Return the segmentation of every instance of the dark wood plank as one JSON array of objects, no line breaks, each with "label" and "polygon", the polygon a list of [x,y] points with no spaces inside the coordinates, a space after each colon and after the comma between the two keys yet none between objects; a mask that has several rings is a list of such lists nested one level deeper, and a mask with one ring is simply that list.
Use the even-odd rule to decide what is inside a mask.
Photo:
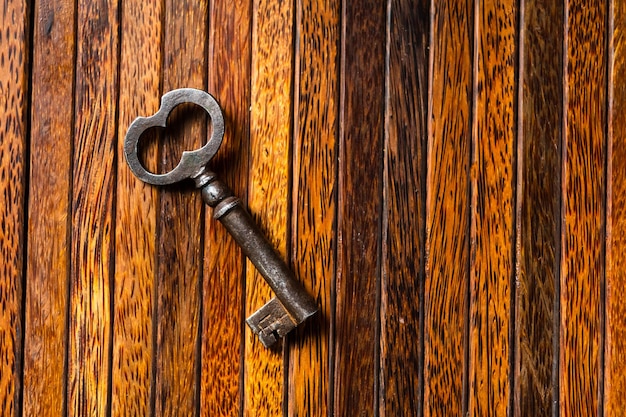
[{"label": "dark wood plank", "polygon": [[358,3],[343,2],[342,18],[341,93],[338,188],[338,244],[336,286],[336,304],[334,322],[334,397],[333,412],[337,415],[375,415],[378,411],[378,373],[379,363],[380,295],[381,247],[380,242],[381,226],[383,150],[386,6],[378,1],[365,1]]},{"label": "dark wood plank", "polygon": [[288,381],[288,416],[325,416],[329,414],[330,380],[329,346],[330,341],[331,291],[335,268],[336,177],[336,146],[338,133],[340,10],[340,1],[303,0],[297,3],[296,75],[294,101],[295,110],[293,162],[294,166],[292,225],[292,244],[294,271],[307,290],[317,299],[320,310],[301,332],[297,332],[290,346]]},{"label": "dark wood plank", "polygon": [[[292,113],[291,101],[294,52],[293,47],[293,23],[294,5],[290,2],[255,0],[253,6],[251,115],[248,204],[252,215],[273,246],[282,257],[286,258],[288,239],[288,220],[290,172],[290,152]],[[283,408],[284,376],[285,368],[280,345],[269,350],[262,345],[250,329],[246,327],[244,391],[244,415],[281,415]],[[246,318],[274,297],[269,287],[251,263],[247,261],[246,276]]]},{"label": "dark wood plank", "polygon": [[105,415],[110,404],[109,391],[111,364],[110,360],[112,325],[111,298],[112,256],[114,240],[113,208],[115,191],[116,111],[118,59],[118,16],[117,3],[101,0],[79,3],[77,12],[78,26],[77,39],[89,39],[89,42],[77,42],[74,141],[73,149],[72,206],[72,239],[71,246],[70,309],[67,396],[69,415]]},{"label": "dark wood plank", "polygon": [[604,416],[626,417],[624,402],[626,396],[626,305],[623,301],[623,292],[626,285],[626,260],[623,255],[626,251],[626,91],[623,87],[626,82],[626,55],[624,55],[626,26],[626,2],[612,1],[611,6],[609,65],[609,112],[608,116],[609,130],[607,163],[608,167],[607,178],[607,236],[606,289],[606,338],[605,343]]},{"label": "dark wood plank", "polygon": [[381,324],[381,395],[380,414],[384,416],[422,415],[423,349],[420,313],[423,305],[425,205],[425,180],[428,96],[429,43],[430,19],[429,1],[406,0],[395,0],[390,3],[387,94],[385,130],[385,180],[383,226],[383,264],[381,298],[382,303]]},{"label": "dark wood plank", "polygon": [[[118,182],[116,197],[116,226],[113,339],[112,390],[112,415],[126,415],[149,416],[154,399],[153,385],[154,377],[153,360],[155,356],[153,345],[154,332],[155,282],[156,212],[158,207],[157,188],[143,183],[132,174],[123,155],[123,144],[127,128],[135,117],[152,115],[159,109],[160,99],[162,23],[163,13],[162,4],[158,2],[126,1],[122,4],[122,27],[120,75],[117,176]],[[157,144],[152,142],[146,145],[145,165],[157,167]]]},{"label": "dark wood plank", "polygon": [[29,30],[27,24],[29,15],[27,5],[23,2],[2,1],[0,5],[0,89],[2,97],[0,101],[0,414],[8,416],[20,416],[20,394],[22,362],[22,345],[24,328],[22,306],[23,290],[23,267],[25,243],[24,238],[25,221],[26,155],[28,97],[28,58],[27,43]]},{"label": "dark wood plank", "polygon": [[565,95],[562,192],[562,240],[560,298],[560,412],[564,415],[596,415],[601,411],[602,361],[603,294],[604,262],[604,223],[605,173],[607,44],[606,33],[607,11],[606,2],[570,0],[565,4],[565,56],[564,91]]},{"label": "dark wood plank", "polygon": [[556,307],[557,298],[556,287],[559,274],[560,226],[561,147],[562,129],[562,86],[563,32],[555,28],[563,28],[563,7],[561,3],[526,0],[520,11],[521,26],[520,57],[521,108],[518,117],[519,134],[518,139],[518,211],[519,243],[515,322],[515,374],[514,378],[515,416],[550,416],[558,394],[553,387],[556,376],[553,364],[559,355],[554,351]]},{"label": "dark wood plank", "polygon": [[35,3],[34,14],[32,96],[30,160],[28,246],[24,354],[24,386],[23,415],[52,416],[61,415],[66,405],[64,396],[67,340],[68,282],[70,267],[69,238],[70,234],[70,203],[72,147],[74,101],[73,97],[76,6],[65,2],[40,2]]},{"label": "dark wood plank", "polygon": [[[242,361],[245,260],[239,248],[223,227],[212,218],[212,210],[207,210],[205,232],[202,333],[201,415],[209,417],[239,415],[243,398],[241,387],[243,371]],[[215,23],[210,26],[209,47],[209,76],[208,91],[215,96],[222,107],[225,116],[226,130],[224,141],[211,166],[223,181],[231,187],[237,196],[245,198],[248,175],[249,126],[250,112],[251,31],[252,27],[251,16],[252,2],[247,0],[228,2],[212,2],[209,21]]]},{"label": "dark wood plank", "polygon": [[518,27],[516,1],[510,0],[496,3],[478,3],[476,11],[476,33],[475,101],[471,190],[472,207],[471,222],[469,365],[469,399],[468,414],[473,416],[504,415],[510,413],[511,347],[512,285],[515,269],[515,208],[515,165],[517,38],[516,31]]},{"label": "dark wood plank", "polygon": [[[199,406],[200,346],[199,334],[201,321],[200,292],[202,280],[202,246],[204,208],[199,194],[191,183],[166,188],[161,193],[159,210],[157,214],[157,316],[155,416],[188,416],[195,415]],[[163,87],[164,93],[179,87],[206,88],[206,66],[208,1],[177,1],[169,0],[165,2],[164,39]],[[170,118],[173,135],[161,145],[160,168],[162,172],[172,169],[179,161],[183,151],[197,149],[206,142],[205,114],[200,110],[187,108],[183,113],[175,113]]]},{"label": "dark wood plank", "polygon": [[431,99],[429,110],[427,165],[426,239],[426,268],[424,302],[424,416],[465,416],[467,378],[466,371],[467,323],[469,264],[469,184],[471,143],[473,36],[473,5],[472,1],[458,2],[437,1],[433,3],[431,26],[430,66],[431,64],[429,95]]}]

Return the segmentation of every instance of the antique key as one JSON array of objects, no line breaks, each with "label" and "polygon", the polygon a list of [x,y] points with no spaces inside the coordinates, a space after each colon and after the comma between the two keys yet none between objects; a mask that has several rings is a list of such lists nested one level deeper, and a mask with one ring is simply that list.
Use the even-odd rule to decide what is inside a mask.
[{"label": "antique key", "polygon": [[[211,95],[203,91],[189,88],[184,88],[171,91],[162,96],[160,109],[151,117],[137,117],[129,127],[125,138],[124,151],[128,165],[132,171],[140,180],[153,185],[167,185],[191,178],[201,191],[203,201],[214,209],[213,217],[222,223],[271,287],[276,296],[245,320],[267,348],[317,311],[317,307],[314,300],[294,277],[286,265],[264,237],[240,201],[224,183],[217,179],[215,174],[207,169],[207,165],[217,151],[222,141],[224,133],[224,119],[218,103]],[[213,130],[210,138],[204,146],[196,150],[183,152],[180,162],[174,169],[165,174],[155,174],[147,171],[138,158],[138,143],[140,138],[148,129],[166,126],[168,116],[174,108],[184,103],[193,103],[203,108],[210,116]]]}]

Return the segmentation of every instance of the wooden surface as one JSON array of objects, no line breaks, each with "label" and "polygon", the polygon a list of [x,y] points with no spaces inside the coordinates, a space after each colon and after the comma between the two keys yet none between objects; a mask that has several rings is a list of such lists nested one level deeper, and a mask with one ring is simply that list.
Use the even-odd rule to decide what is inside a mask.
[{"label": "wooden surface", "polygon": [[[2,1],[0,8],[0,416],[132,415],[273,416],[626,416],[626,311],[623,306],[626,198],[624,6],[619,2],[525,0],[492,2],[399,0],[361,2],[256,0],[175,2],[107,1]],[[261,228],[320,306],[320,313],[272,349],[263,348],[243,320],[274,295],[189,183],[157,188],[139,182],[128,169],[123,153],[123,139],[130,121],[157,111],[162,93],[178,87],[196,87],[213,93],[224,110],[227,134],[211,167],[242,198]],[[183,150],[197,148],[206,141],[212,126],[197,108],[175,110],[165,134],[148,135],[141,158],[152,171],[165,172],[177,163]]]}]

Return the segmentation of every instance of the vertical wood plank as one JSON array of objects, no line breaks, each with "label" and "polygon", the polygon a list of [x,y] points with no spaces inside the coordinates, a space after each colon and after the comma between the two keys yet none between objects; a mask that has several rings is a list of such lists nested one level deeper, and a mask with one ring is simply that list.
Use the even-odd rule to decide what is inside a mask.
[{"label": "vertical wood plank", "polygon": [[307,289],[317,300],[320,310],[310,321],[303,332],[298,332],[294,342],[290,346],[288,381],[288,416],[329,416],[330,376],[329,350],[330,336],[330,318],[332,314],[331,293],[332,281],[335,273],[336,175],[336,148],[338,131],[340,12],[340,2],[335,0],[322,1],[312,0],[300,0],[297,7],[297,49],[294,103],[295,109],[293,162],[294,166],[292,225],[292,246],[295,272]]},{"label": "vertical wood plank", "polygon": [[[154,373],[152,367],[155,353],[153,349],[156,227],[157,188],[143,183],[134,176],[128,167],[124,158],[123,146],[126,130],[135,117],[152,115],[158,110],[160,97],[162,25],[163,11],[161,2],[125,1],[122,7],[122,27],[120,77],[117,176],[115,270],[114,295],[112,387],[112,415],[150,416],[154,395],[153,389]],[[156,143],[149,143],[144,162],[149,167],[157,166]]]},{"label": "vertical wood plank", "polygon": [[24,387],[23,415],[58,416],[64,411],[67,334],[68,290],[70,265],[69,240],[71,223],[68,214],[70,208],[71,172],[74,98],[75,5],[64,2],[40,2],[35,3],[34,18],[31,131],[30,160],[28,246],[25,326]]},{"label": "vertical wood plank", "polygon": [[426,239],[426,268],[424,300],[424,416],[465,416],[467,378],[466,371],[467,323],[469,264],[469,177],[471,144],[473,35],[473,2],[433,1],[431,7],[431,26],[429,106],[427,162]]},{"label": "vertical wood plank", "polygon": [[0,5],[0,95],[2,99],[0,103],[0,414],[8,416],[20,416],[20,400],[22,344],[24,327],[22,307],[23,289],[24,232],[25,224],[25,195],[28,99],[28,53],[27,49],[28,29],[28,10],[26,2],[2,1]]},{"label": "vertical wood plank", "polygon": [[68,415],[105,415],[110,404],[109,391],[111,363],[110,356],[112,326],[111,298],[112,256],[114,237],[112,233],[115,185],[116,113],[118,58],[118,11],[116,2],[100,0],[80,3],[77,10],[78,26],[77,39],[86,40],[77,42],[74,144],[73,148],[71,273],[70,282],[70,308],[68,368]]},{"label": "vertical wood plank", "polygon": [[430,31],[430,1],[392,0],[389,6],[387,95],[385,129],[385,155],[383,233],[383,252],[381,300],[381,395],[380,414],[384,416],[421,415],[422,405],[423,349],[421,313],[423,302],[425,206],[425,179],[427,126],[429,56],[427,51]]},{"label": "vertical wood plank", "polygon": [[[241,387],[243,371],[242,363],[245,260],[239,248],[223,227],[212,216],[212,210],[207,210],[205,232],[202,334],[201,415],[209,417],[240,415],[243,398]],[[208,91],[216,97],[223,110],[225,118],[225,138],[218,153],[210,165],[223,181],[233,189],[235,195],[244,198],[248,179],[249,124],[250,115],[251,21],[252,2],[248,0],[229,2],[213,1],[211,5],[209,21],[213,23],[210,28],[209,78]]]},{"label": "vertical wood plank", "polygon": [[561,178],[562,98],[563,32],[554,28],[563,28],[563,7],[559,2],[523,1],[520,12],[521,25],[520,58],[521,107],[518,117],[519,134],[518,139],[518,208],[519,243],[515,322],[515,390],[515,416],[550,416],[558,394],[553,387],[555,379],[554,361],[559,357],[555,350],[554,340],[558,335],[555,328],[557,294],[556,287],[559,274],[560,230],[560,192]]},{"label": "vertical wood plank", "polygon": [[[381,1],[367,1],[358,3],[344,2],[342,14],[341,99],[338,188],[338,250],[337,257],[334,365],[334,399],[333,410],[336,415],[375,415],[378,411],[378,386],[380,314],[380,245],[383,174],[383,152],[386,7]],[[367,47],[362,43],[367,39]]]},{"label": "vertical wood plank", "polygon": [[[278,2],[269,0],[256,0],[253,5],[252,64],[250,156],[248,202],[251,213],[275,249],[285,258],[287,249],[287,225],[289,187],[290,139],[292,113],[291,109],[293,64],[293,21],[294,5],[292,1]],[[280,346],[268,351],[250,330],[246,327],[244,397],[244,416],[281,415],[283,408],[283,378],[285,370]],[[246,271],[246,318],[273,297],[268,285],[248,260]]]},{"label": "vertical wood plank", "polygon": [[604,398],[604,416],[626,417],[624,402],[626,396],[626,306],[623,301],[623,290],[626,286],[626,261],[623,255],[626,251],[626,92],[623,87],[626,82],[626,41],[624,37],[626,29],[626,3],[614,0],[611,4],[611,20],[610,25],[611,47],[609,51],[609,111],[608,118],[609,128],[607,185],[609,189],[607,193],[607,229],[606,324]]},{"label": "vertical wood plank", "polygon": [[[187,416],[196,415],[199,402],[200,351],[199,347],[200,315],[200,293],[202,274],[203,205],[199,194],[189,182],[186,189],[182,184],[161,193],[157,224],[157,327],[155,385],[155,416]],[[206,89],[206,66],[208,1],[179,1],[167,0],[165,4],[163,82],[164,92],[183,87]],[[179,119],[174,115],[170,117],[173,135],[161,145],[160,168],[162,173],[172,169],[179,161],[183,151],[197,149],[206,142],[206,125],[203,111],[192,111],[188,108]]]},{"label": "vertical wood plank", "polygon": [[601,411],[602,400],[600,396],[602,376],[602,340],[604,259],[605,153],[607,47],[606,34],[607,9],[606,2],[570,0],[565,5],[565,53],[564,93],[565,97],[562,192],[562,243],[560,297],[560,410],[563,415],[595,415]]},{"label": "vertical wood plank", "polygon": [[475,104],[471,190],[472,196],[470,280],[469,377],[469,414],[473,416],[504,415],[510,412],[511,369],[510,365],[511,345],[511,285],[515,268],[515,166],[516,99],[517,9],[515,1],[478,2],[476,20],[477,48]]}]

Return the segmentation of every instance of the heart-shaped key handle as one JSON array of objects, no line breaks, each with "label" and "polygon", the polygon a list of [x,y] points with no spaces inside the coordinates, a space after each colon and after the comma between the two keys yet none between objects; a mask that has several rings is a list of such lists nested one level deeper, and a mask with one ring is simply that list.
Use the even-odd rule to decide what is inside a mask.
[{"label": "heart-shaped key handle", "polygon": [[[193,178],[201,173],[220,147],[224,133],[224,119],[219,105],[213,96],[203,91],[190,88],[184,88],[171,91],[162,96],[160,108],[157,113],[149,117],[139,117],[135,119],[128,129],[125,140],[124,149],[128,164],[133,173],[144,182],[155,185],[164,185],[176,183],[188,178]],[[138,155],[138,143],[140,138],[147,130],[158,127],[162,128],[166,127],[168,117],[175,107],[185,103],[193,103],[203,108],[210,116],[213,130],[210,138],[204,146],[196,150],[183,152],[180,161],[174,169],[164,174],[155,174],[147,170],[140,161]]]},{"label": "heart-shaped key handle", "polygon": [[[197,188],[201,189],[203,201],[214,209],[213,216],[223,224],[273,290],[276,296],[246,320],[251,329],[256,333],[265,346],[270,346],[317,311],[317,307],[314,300],[293,276],[289,269],[262,234],[248,213],[226,185],[217,179],[215,174],[205,167],[219,149],[224,133],[224,121],[221,110],[216,100],[206,92],[194,89],[185,88],[172,91],[163,96],[159,111],[151,117],[139,117],[129,127],[125,140],[124,148],[127,161],[133,173],[144,182],[156,185],[172,184],[187,179],[193,179]],[[140,162],[137,150],[140,137],[149,129],[156,127],[166,127],[168,116],[175,107],[184,103],[193,103],[205,109],[211,118],[213,130],[209,140],[201,149],[183,152],[180,162],[173,170],[165,174],[155,174],[148,171]]]}]

